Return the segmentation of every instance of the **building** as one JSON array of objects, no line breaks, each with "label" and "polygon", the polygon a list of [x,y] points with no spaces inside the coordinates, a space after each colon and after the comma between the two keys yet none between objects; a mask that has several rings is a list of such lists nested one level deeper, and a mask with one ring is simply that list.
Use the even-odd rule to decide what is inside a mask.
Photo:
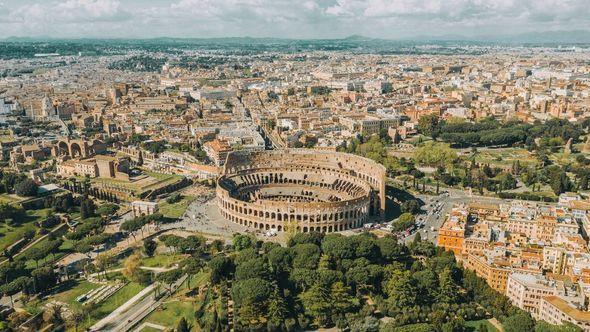
[{"label": "building", "polygon": [[157,212],[158,210],[158,206],[156,202],[142,201],[134,201],[131,203],[132,211],[133,215],[135,218],[143,216],[151,215]]},{"label": "building", "polygon": [[440,228],[438,232],[437,245],[446,249],[454,252],[455,256],[460,257],[464,250],[464,244],[467,228],[467,224],[468,212],[463,208],[453,208],[448,218]]},{"label": "building", "polygon": [[526,311],[530,312],[534,319],[540,319],[540,313],[541,299],[546,296],[558,294],[560,291],[565,292],[565,288],[562,282],[558,283],[557,281],[550,280],[540,275],[533,275],[518,273],[512,273],[508,278],[506,289],[506,295],[514,305]]},{"label": "building", "polygon": [[360,114],[362,115],[351,115],[340,117],[340,123],[347,128],[350,132],[359,133],[366,136],[369,136],[373,134],[379,134],[383,130],[387,131],[391,127],[396,127],[400,125],[401,119],[396,116],[381,116]]},{"label": "building", "polygon": [[129,180],[129,157],[114,157],[102,155],[97,155],[93,157],[81,159],[65,159],[57,164],[57,174],[63,177],[78,176],[88,176],[92,178],[98,177],[107,178],[116,178],[122,180]]},{"label": "building", "polygon": [[472,255],[468,255],[465,263],[465,267],[474,271],[477,275],[485,280],[491,288],[503,294],[505,293],[507,281],[511,271],[507,262],[500,260],[495,260],[492,258]]},{"label": "building", "polygon": [[235,223],[260,230],[284,231],[293,226],[300,232],[310,232],[314,231],[328,233],[358,228],[368,221],[370,216],[383,216],[385,211],[385,168],[371,160],[356,155],[320,150],[294,149],[255,152],[236,151],[229,154],[221,176],[217,181],[217,203],[222,216]]},{"label": "building", "polygon": [[539,316],[543,320],[554,325],[560,325],[566,322],[572,323],[580,327],[585,331],[590,331],[590,312],[581,308],[583,304],[577,303],[571,303],[558,296],[546,296],[541,299],[541,304]]},{"label": "building", "polygon": [[223,140],[216,139],[212,141],[203,144],[203,149],[209,158],[214,162],[216,166],[223,166],[228,155],[232,150],[227,141]]}]

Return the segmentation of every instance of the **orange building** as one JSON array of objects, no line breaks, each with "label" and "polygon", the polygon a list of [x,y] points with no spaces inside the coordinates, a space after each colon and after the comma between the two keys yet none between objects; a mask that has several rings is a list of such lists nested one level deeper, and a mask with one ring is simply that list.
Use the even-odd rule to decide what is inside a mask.
[{"label": "orange building", "polygon": [[485,280],[489,286],[500,293],[505,294],[507,281],[511,271],[508,262],[495,260],[490,262],[484,256],[468,255],[465,263],[465,267],[474,271],[477,275]]},{"label": "orange building", "polygon": [[468,215],[466,210],[462,208],[453,208],[449,216],[439,230],[438,233],[437,245],[453,252],[459,258],[463,251],[463,244],[466,236],[467,218]]}]

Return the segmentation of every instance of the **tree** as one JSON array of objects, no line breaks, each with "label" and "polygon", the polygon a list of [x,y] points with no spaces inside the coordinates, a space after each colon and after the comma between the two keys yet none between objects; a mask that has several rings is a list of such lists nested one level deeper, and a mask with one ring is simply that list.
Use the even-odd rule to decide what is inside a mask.
[{"label": "tree", "polygon": [[259,278],[266,279],[268,276],[268,269],[265,260],[262,258],[256,258],[240,263],[237,267],[235,273],[235,280],[241,280],[253,278]]},{"label": "tree", "polygon": [[94,216],[95,214],[96,207],[94,203],[91,199],[87,198],[86,198],[81,201],[80,208],[80,216],[82,219],[86,219]]},{"label": "tree", "polygon": [[559,171],[561,172],[553,173],[551,176],[550,181],[550,185],[555,194],[558,195],[565,192],[570,190],[571,188],[571,183],[567,175],[564,171]]},{"label": "tree", "polygon": [[398,231],[406,230],[414,225],[415,219],[413,215],[409,213],[403,213],[393,224],[393,230]]},{"label": "tree", "polygon": [[565,322],[564,324],[560,325],[552,325],[548,323],[543,321],[536,322],[534,332],[582,332],[583,330],[582,328],[569,322]]},{"label": "tree", "polygon": [[160,282],[164,284],[170,294],[172,293],[173,284],[178,280],[179,280],[182,274],[180,269],[175,269],[171,270],[159,273],[156,277],[156,279]]},{"label": "tree", "polygon": [[420,203],[416,200],[412,199],[403,202],[400,207],[402,213],[407,213],[416,214],[420,212]]},{"label": "tree", "polygon": [[334,313],[339,314],[343,314],[349,312],[356,304],[356,299],[350,295],[350,287],[345,286],[343,282],[334,282],[331,287],[332,309]]},{"label": "tree", "polygon": [[463,319],[461,318],[457,318],[459,319],[452,319],[449,321],[443,324],[442,328],[442,332],[464,332],[465,330],[465,323]]},{"label": "tree", "polygon": [[294,256],[293,263],[293,268],[299,268],[316,269],[318,265],[320,256],[320,248],[314,244],[309,243],[305,244],[299,244],[293,247]]},{"label": "tree", "polygon": [[416,280],[419,291],[419,297],[421,303],[430,304],[435,301],[438,296],[438,292],[439,282],[438,275],[431,269],[423,269],[425,270],[418,271],[413,274],[413,278]]},{"label": "tree", "polygon": [[102,205],[97,208],[95,212],[99,215],[104,217],[113,215],[118,211],[119,207],[118,205],[112,203],[108,203]]},{"label": "tree", "polygon": [[179,202],[182,198],[182,196],[178,193],[172,193],[166,200],[166,202],[169,204],[173,204]]},{"label": "tree", "polygon": [[234,265],[230,258],[223,255],[219,255],[214,257],[208,262],[208,266],[211,272],[210,278],[212,283],[216,284],[223,280],[228,279],[234,271]]},{"label": "tree", "polygon": [[290,249],[279,246],[269,251],[266,256],[268,260],[270,271],[277,277],[286,272],[290,270],[293,258],[292,253]]},{"label": "tree", "polygon": [[399,327],[390,326],[391,323],[387,324],[385,324],[385,329],[384,327],[383,331],[392,332],[436,332],[436,330],[432,325],[425,323],[411,324]]},{"label": "tree", "polygon": [[457,302],[459,294],[458,289],[453,280],[451,275],[451,271],[449,268],[445,268],[440,274],[439,279],[438,301],[445,303],[452,303]]},{"label": "tree", "polygon": [[124,277],[131,281],[145,283],[149,277],[147,273],[140,268],[141,262],[141,258],[139,254],[133,254],[124,261],[122,273]]},{"label": "tree", "polygon": [[329,256],[338,265],[342,260],[347,259],[351,259],[356,258],[356,251],[355,244],[351,238],[343,236],[339,234],[329,234],[323,239],[321,246],[323,253]]},{"label": "tree", "polygon": [[153,256],[157,247],[157,243],[152,239],[145,239],[143,242],[143,250],[146,256],[151,257]]},{"label": "tree", "polygon": [[59,326],[64,321],[61,313],[62,309],[60,305],[54,304],[46,307],[45,311],[43,313],[43,320],[47,323],[54,324],[55,326]]},{"label": "tree", "polygon": [[265,305],[272,291],[272,287],[268,281],[258,278],[252,278],[250,279],[236,281],[232,287],[232,296],[236,304],[239,308],[239,318],[241,323],[245,325],[252,325],[257,324],[266,320],[265,313],[266,305]]},{"label": "tree", "polygon": [[51,266],[46,266],[34,270],[30,273],[33,279],[35,292],[41,292],[46,291],[50,289],[57,284],[57,278]]},{"label": "tree", "polygon": [[137,166],[142,166],[144,162],[143,158],[143,154],[140,150],[137,163]]},{"label": "tree", "polygon": [[276,286],[274,290],[270,295],[268,303],[268,314],[269,324],[272,328],[268,330],[278,330],[283,324],[289,313],[289,309],[287,303],[284,298],[284,296],[281,296],[277,287]]},{"label": "tree", "polygon": [[37,195],[38,190],[38,186],[35,182],[30,179],[27,178],[19,182],[15,185],[15,192],[18,196],[25,197],[33,197]]},{"label": "tree", "polygon": [[84,316],[82,312],[78,310],[70,310],[69,315],[66,316],[66,325],[69,327],[73,327],[75,332],[77,332],[78,325],[79,325],[82,320],[83,320]]},{"label": "tree", "polygon": [[15,219],[15,217],[20,216],[24,211],[21,209],[9,203],[0,203],[0,221],[3,221],[7,219]]},{"label": "tree", "polygon": [[122,223],[120,227],[120,229],[129,233],[133,236],[134,240],[135,238],[135,232],[141,229],[142,229],[146,222],[146,218],[133,218]]},{"label": "tree", "polygon": [[521,312],[506,318],[502,325],[503,325],[505,332],[529,332],[534,330],[534,321],[528,313]]},{"label": "tree", "polygon": [[313,318],[315,323],[320,327],[327,326],[331,320],[332,303],[330,293],[330,289],[321,283],[316,282],[315,284],[306,291],[300,294],[299,297],[305,308],[305,312]]},{"label": "tree", "polygon": [[420,117],[418,121],[418,126],[417,128],[419,131],[421,133],[428,136],[432,135],[439,123],[439,117],[435,114],[431,114]]},{"label": "tree", "polygon": [[116,258],[115,255],[109,252],[105,252],[98,255],[95,260],[95,264],[98,269],[104,273],[105,278],[107,278],[107,269],[116,262]]},{"label": "tree", "polygon": [[204,264],[202,260],[198,258],[194,257],[191,257],[186,260],[183,263],[181,267],[184,273],[188,274],[187,284],[187,288],[191,289],[190,288],[190,284],[193,276],[203,270]]},{"label": "tree", "polygon": [[356,319],[351,322],[349,327],[351,332],[377,332],[381,330],[379,328],[380,324],[380,320],[375,317],[371,316],[365,316],[360,319]]},{"label": "tree", "polygon": [[393,270],[389,279],[385,285],[384,291],[389,296],[387,300],[390,304],[397,308],[401,309],[413,306],[417,303],[417,289],[415,281],[411,276],[410,271]]},{"label": "tree", "polygon": [[11,307],[14,307],[13,296],[21,291],[26,294],[31,294],[32,279],[26,276],[20,276],[14,280],[9,283],[5,284],[0,287],[0,292],[6,296],[10,296]]},{"label": "tree", "polygon": [[238,251],[242,250],[246,248],[251,248],[255,246],[256,244],[256,240],[253,236],[244,234],[235,234],[233,238],[233,246],[236,251]]},{"label": "tree", "polygon": [[175,331],[178,332],[190,332],[190,329],[186,320],[184,317],[181,317],[176,327]]},{"label": "tree", "polygon": [[414,159],[417,163],[428,166],[439,167],[447,167],[451,165],[457,159],[457,155],[455,151],[447,144],[430,141],[425,143],[416,150],[414,154]]}]

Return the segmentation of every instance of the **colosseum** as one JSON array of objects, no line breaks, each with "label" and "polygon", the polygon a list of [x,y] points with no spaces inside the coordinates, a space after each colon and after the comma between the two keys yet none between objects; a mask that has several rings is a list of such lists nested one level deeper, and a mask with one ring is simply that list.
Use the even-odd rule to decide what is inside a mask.
[{"label": "colosseum", "polygon": [[217,203],[223,217],[238,224],[261,230],[275,230],[280,232],[292,227],[301,232],[317,231],[322,232],[336,232],[360,227],[371,218],[378,218],[384,215],[385,207],[385,167],[369,159],[354,155],[329,151],[302,149],[288,149],[257,152],[236,151],[229,154],[221,175],[217,181]]}]

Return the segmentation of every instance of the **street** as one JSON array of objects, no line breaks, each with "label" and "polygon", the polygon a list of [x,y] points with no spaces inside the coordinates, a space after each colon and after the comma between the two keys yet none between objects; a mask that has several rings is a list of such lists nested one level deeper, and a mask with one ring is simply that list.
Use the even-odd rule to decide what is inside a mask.
[{"label": "street", "polygon": [[407,237],[403,240],[407,243],[412,241],[419,231],[423,239],[433,241],[436,245],[437,234],[438,230],[451,210],[454,205],[473,202],[498,204],[503,201],[501,199],[492,197],[471,195],[459,190],[450,190],[447,195],[444,193],[438,196],[424,195],[416,195],[416,197],[421,199],[426,204],[422,207],[423,213],[417,216],[416,222],[423,222],[424,226],[419,228],[418,231]]}]

